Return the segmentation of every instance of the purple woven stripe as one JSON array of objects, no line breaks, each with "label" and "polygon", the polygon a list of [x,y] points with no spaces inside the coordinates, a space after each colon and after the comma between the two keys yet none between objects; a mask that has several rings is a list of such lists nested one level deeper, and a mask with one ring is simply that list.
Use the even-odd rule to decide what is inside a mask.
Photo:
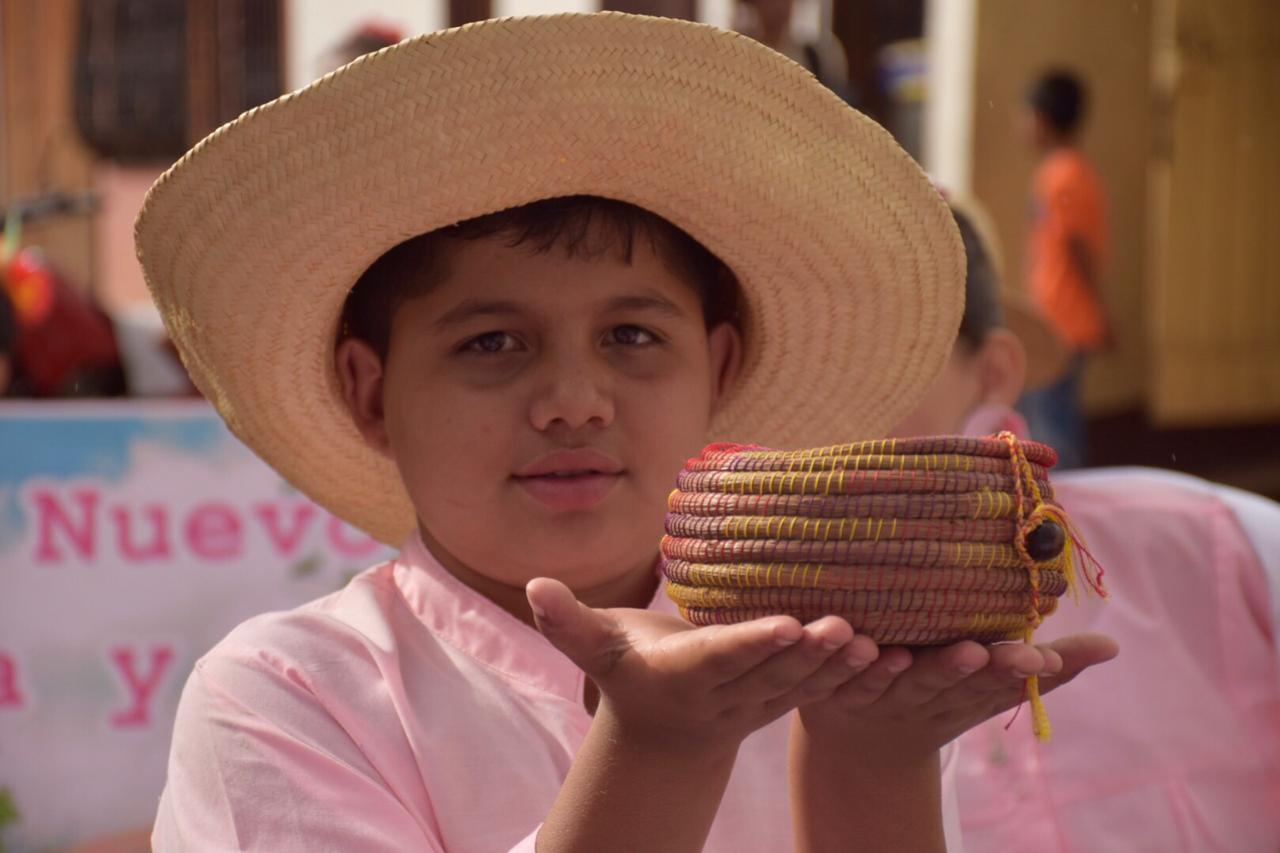
[{"label": "purple woven stripe", "polygon": [[[806,473],[832,471],[845,471],[856,474],[865,474],[875,471],[898,471],[976,473],[1006,473],[1012,470],[1010,459],[972,456],[911,456],[889,455],[838,457],[778,457],[745,455],[690,460],[684,468],[693,471]],[[1047,479],[1048,469],[1044,466],[1032,463],[1031,468],[1036,479]]]},{"label": "purple woven stripe", "polygon": [[669,596],[681,607],[729,609],[762,608],[777,612],[812,610],[857,617],[860,621],[885,612],[899,612],[931,617],[952,614],[970,619],[974,613],[993,615],[1026,615],[1032,606],[1030,594],[949,590],[894,590],[880,591],[841,589],[737,588],[694,587],[671,583],[667,589]]},{"label": "purple woven stripe", "polygon": [[1017,528],[1013,519],[940,521],[930,520],[901,520],[890,518],[817,519],[798,517],[711,517],[668,514],[666,518],[666,532],[673,536],[714,540],[759,539],[820,541],[871,541],[912,540],[1008,544],[1015,540]]},{"label": "purple woven stripe", "polygon": [[1021,568],[1025,571],[1021,557],[1013,546],[976,543],[946,543],[934,541],[824,542],[782,540],[708,540],[667,537],[662,540],[661,551],[666,558],[703,563],[834,563],[859,566],[887,565],[916,568]]},{"label": "purple woven stripe", "polygon": [[[733,450],[708,449],[699,458],[703,460],[720,459],[765,458],[797,460],[815,457],[819,458],[888,455],[926,456],[931,455],[954,455],[1008,459],[1010,455],[1009,444],[994,437],[935,436],[904,439],[879,439],[841,445],[792,451],[781,451],[764,448]],[[1018,441],[1029,462],[1051,468],[1057,461],[1056,452],[1046,445],[1031,441]]]},{"label": "purple woven stripe", "polygon": [[[1030,578],[1025,569],[943,568],[864,567],[833,564],[821,565],[799,563],[751,564],[716,564],[692,563],[681,560],[664,560],[661,567],[668,580],[691,586],[732,588],[797,587],[875,591],[902,590],[906,591],[949,589],[957,591],[975,591],[1025,593],[1031,590]],[[1059,570],[1041,569],[1038,580],[1042,596],[1059,596],[1067,590],[1067,577]]]},{"label": "purple woven stripe", "polygon": [[[924,625],[909,621],[918,614],[895,614],[903,618],[873,622],[860,619],[850,620],[855,631],[868,636],[881,645],[943,645],[969,638],[982,643],[1021,639],[1026,627],[1025,617],[1011,616],[1001,620],[998,624],[985,626],[982,630],[974,630],[969,621],[951,619],[945,624]],[[681,610],[687,620],[698,625],[736,623],[778,614],[773,611],[759,608],[742,608],[730,610],[690,608]],[[803,622],[809,622],[828,614],[824,611],[801,610],[789,613]]]},{"label": "purple woven stripe", "polygon": [[[1017,484],[1012,474],[892,471],[815,473],[763,473],[703,472],[684,470],[677,476],[677,487],[685,493],[716,492],[746,495],[759,494],[837,495],[970,493],[984,490],[1011,493],[1016,492]],[[1048,481],[1039,480],[1037,484],[1046,501],[1054,496]]]},{"label": "purple woven stripe", "polygon": [[743,495],[718,492],[693,492],[673,491],[669,498],[669,510],[680,514],[698,516],[793,516],[834,518],[877,517],[909,519],[1013,518],[1016,514],[1016,502],[1012,495],[993,492],[954,494],[896,494],[812,496],[804,495]]}]

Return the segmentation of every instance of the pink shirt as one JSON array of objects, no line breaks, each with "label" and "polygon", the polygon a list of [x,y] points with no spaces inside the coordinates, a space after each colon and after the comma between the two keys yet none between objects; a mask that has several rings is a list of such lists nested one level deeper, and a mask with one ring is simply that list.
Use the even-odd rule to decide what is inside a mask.
[{"label": "pink shirt", "polygon": [[[165,788],[152,838],[156,851],[191,850],[340,851],[529,851],[591,722],[583,706],[583,675],[540,635],[446,573],[415,537],[396,561],[371,568],[338,592],[289,612],[262,615],[241,625],[195,665],[179,704]],[[792,848],[786,765],[788,720],[784,717],[745,740],[706,847],[706,851],[784,851]],[[950,849],[959,850],[952,748],[944,752],[944,808]],[[675,611],[661,590],[650,607]]]},{"label": "pink shirt", "polygon": [[1111,601],[1084,599],[1077,608],[1068,598],[1037,634],[1039,640],[1084,631],[1104,632],[1119,640],[1120,657],[1044,700],[1054,729],[1052,743],[1039,744],[1027,736],[1025,715],[1006,733],[1001,719],[991,721],[961,738],[959,789],[964,840],[969,853],[1054,853],[1058,851],[1227,851],[1243,853],[1280,851],[1280,659],[1275,642],[1275,603],[1280,584],[1280,505],[1179,474],[1138,469],[1071,472],[1054,477],[1056,493],[1106,572]]}]

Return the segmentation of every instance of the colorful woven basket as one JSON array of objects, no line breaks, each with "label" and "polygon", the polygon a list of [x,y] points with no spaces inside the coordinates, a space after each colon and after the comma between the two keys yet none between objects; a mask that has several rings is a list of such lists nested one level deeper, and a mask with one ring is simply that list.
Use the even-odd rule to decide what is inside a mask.
[{"label": "colorful woven basket", "polygon": [[[787,452],[745,445],[713,444],[685,466],[671,495],[662,550],[668,592],[686,618],[696,624],[729,623],[785,612],[806,622],[831,613],[843,617],[858,631],[882,644],[935,645],[970,639],[985,642],[1030,639],[1035,629],[1056,607],[1060,596],[1075,589],[1077,570],[1090,589],[1104,596],[1102,571],[1075,537],[1047,479],[1057,456],[1051,448],[1004,433],[992,438],[941,437],[878,441]],[[1038,735],[1049,735],[1034,678],[1028,681]]]}]

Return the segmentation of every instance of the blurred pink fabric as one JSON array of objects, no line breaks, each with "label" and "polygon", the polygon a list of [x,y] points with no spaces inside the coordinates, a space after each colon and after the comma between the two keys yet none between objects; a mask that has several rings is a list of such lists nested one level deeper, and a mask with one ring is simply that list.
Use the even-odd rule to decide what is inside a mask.
[{"label": "blurred pink fabric", "polygon": [[[289,612],[263,615],[241,625],[195,665],[180,702],[165,787],[153,836],[154,850],[373,851],[533,851],[536,834],[589,727],[581,672],[534,630],[447,574],[415,537],[396,561],[372,568],[332,595]],[[784,851],[792,848],[787,776],[787,717],[753,734],[743,745],[706,847],[707,852]],[[944,751],[944,803],[950,850],[960,850],[954,791],[954,747]],[[650,607],[675,612],[660,589]]]},{"label": "blurred pink fabric", "polygon": [[1083,631],[1108,633],[1119,641],[1120,657],[1044,698],[1053,728],[1053,742],[1041,745],[1030,736],[1026,710],[1008,732],[1005,719],[995,719],[961,737],[959,791],[964,842],[969,853],[1094,853],[1098,851],[1229,851],[1243,853],[1280,851],[1280,662],[1275,631],[1280,572],[1280,505],[1256,496],[1174,473],[1143,469],[1101,469],[1054,476],[1055,491],[1091,552],[1106,569],[1107,602],[1082,596],[1078,607],[1068,597],[1037,633],[1037,641]]}]

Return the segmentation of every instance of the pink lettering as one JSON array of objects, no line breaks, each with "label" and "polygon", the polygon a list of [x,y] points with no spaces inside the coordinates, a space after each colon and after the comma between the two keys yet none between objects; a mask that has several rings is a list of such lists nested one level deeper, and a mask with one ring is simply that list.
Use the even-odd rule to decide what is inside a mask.
[{"label": "pink lettering", "polygon": [[262,520],[264,528],[279,553],[284,557],[293,553],[301,541],[316,511],[315,505],[299,501],[292,506],[292,525],[283,525],[279,506],[272,504],[258,504],[252,510]]},{"label": "pink lettering", "polygon": [[150,715],[152,700],[174,656],[173,647],[166,645],[152,646],[149,672],[140,675],[136,668],[134,650],[127,647],[118,647],[112,650],[111,657],[128,692],[131,705],[126,709],[113,713],[110,718],[111,725],[117,728],[141,727],[150,725],[151,719]]},{"label": "pink lettering", "polygon": [[18,665],[10,655],[0,652],[0,709],[11,708],[22,708],[25,704],[25,699],[18,685]]},{"label": "pink lettering", "polygon": [[44,562],[59,562],[65,559],[65,552],[55,544],[54,537],[55,527],[60,528],[67,543],[83,558],[93,558],[96,549],[95,530],[96,507],[100,496],[95,489],[78,489],[71,492],[70,496],[79,506],[80,519],[78,525],[70,517],[55,492],[44,490],[32,491],[32,499],[37,513],[38,525],[38,538],[35,559]]},{"label": "pink lettering", "polygon": [[188,517],[185,525],[186,543],[193,553],[200,557],[208,559],[222,559],[240,556],[243,546],[241,522],[233,507],[227,504],[207,503],[196,507]]},{"label": "pink lettering", "polygon": [[379,548],[379,543],[375,540],[362,533],[356,532],[339,518],[331,516],[327,528],[328,540],[335,550],[344,556],[355,558],[368,556]]},{"label": "pink lettering", "polygon": [[112,508],[112,515],[116,524],[121,554],[131,560],[167,558],[172,556],[167,533],[167,513],[163,506],[157,505],[148,505],[141,510],[150,522],[153,534],[150,541],[140,546],[134,541],[132,533],[132,514],[124,508]]}]

